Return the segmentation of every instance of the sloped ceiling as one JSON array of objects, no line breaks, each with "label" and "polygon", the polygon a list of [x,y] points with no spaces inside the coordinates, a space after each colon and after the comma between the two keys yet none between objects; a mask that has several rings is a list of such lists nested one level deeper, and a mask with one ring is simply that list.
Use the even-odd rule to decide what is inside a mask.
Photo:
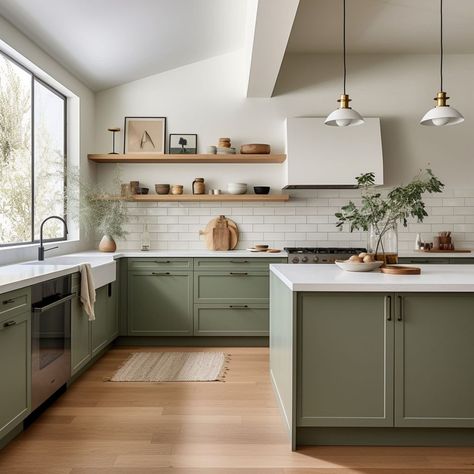
[{"label": "sloped ceiling", "polygon": [[246,0],[0,0],[0,14],[9,21],[93,90],[100,90],[232,51],[243,47],[246,21]]}]

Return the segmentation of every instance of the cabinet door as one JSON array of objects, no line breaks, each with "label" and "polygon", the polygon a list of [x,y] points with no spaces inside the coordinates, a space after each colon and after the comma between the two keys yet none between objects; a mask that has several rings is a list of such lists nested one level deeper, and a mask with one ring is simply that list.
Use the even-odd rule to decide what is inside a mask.
[{"label": "cabinet door", "polygon": [[129,273],[129,283],[128,288],[129,294],[128,301],[129,335],[187,336],[193,334],[192,280],[192,272],[169,272],[165,271],[149,272],[133,272]]},{"label": "cabinet door", "polygon": [[269,276],[268,272],[228,271],[230,272],[194,272],[194,288],[195,302],[205,304],[233,303],[238,304],[268,304],[269,296]]},{"label": "cabinet door", "polygon": [[226,305],[195,305],[194,314],[194,335],[199,336],[268,336],[269,332],[269,310],[267,305],[249,305],[230,304]]},{"label": "cabinet door", "polygon": [[10,318],[0,318],[0,435],[0,439],[21,422],[29,413],[31,404],[30,400],[31,376],[31,352],[30,313],[24,313]]},{"label": "cabinet door", "polygon": [[87,315],[83,309],[79,296],[77,296],[72,300],[71,309],[71,371],[73,376],[76,373],[91,360],[91,338],[90,323]]},{"label": "cabinet door", "polygon": [[396,394],[396,426],[411,427],[474,427],[474,373],[473,369],[474,357],[474,295],[467,293],[407,293],[402,295],[397,295],[396,348],[395,378]]},{"label": "cabinet door", "polygon": [[95,315],[95,320],[91,322],[92,355],[93,356],[107,346],[109,339],[109,323],[108,306],[107,302],[108,298],[107,294],[108,290],[107,285],[96,290]]},{"label": "cabinet door", "polygon": [[297,338],[297,426],[385,427],[393,425],[393,361],[394,327],[392,317],[393,295],[373,293],[301,293],[298,297]]}]

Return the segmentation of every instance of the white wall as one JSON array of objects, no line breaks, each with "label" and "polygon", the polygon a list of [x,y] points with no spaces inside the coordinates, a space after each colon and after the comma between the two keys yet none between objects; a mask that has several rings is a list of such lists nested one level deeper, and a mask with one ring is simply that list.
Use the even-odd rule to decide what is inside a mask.
[{"label": "white wall", "polygon": [[[341,92],[341,57],[332,55],[290,55],[285,59],[273,99],[246,99],[243,69],[243,54],[238,52],[193,64],[98,93],[96,97],[96,152],[110,152],[110,137],[106,129],[112,126],[123,126],[124,115],[168,116],[168,132],[197,133],[200,151],[215,143],[220,136],[230,136],[235,145],[255,142],[270,143],[276,153],[284,150],[284,117],[289,116],[324,116],[337,106],[336,100]],[[381,116],[385,169],[385,183],[390,186],[409,181],[420,168],[430,167],[450,189],[434,207],[452,206],[447,210],[434,211],[439,216],[446,212],[447,220],[432,218],[434,225],[464,225],[472,209],[464,199],[472,194],[474,166],[471,150],[471,132],[473,120],[471,82],[474,71],[474,55],[451,55],[446,57],[446,88],[453,99],[450,103],[465,115],[466,123],[455,127],[438,128],[419,126],[419,119],[434,103],[433,98],[438,88],[438,58],[434,55],[415,55],[397,56],[349,56],[348,87],[355,108],[365,116]],[[193,177],[204,177],[212,187],[224,187],[228,181],[241,181],[253,184],[271,184],[275,189],[281,186],[282,173],[279,165],[121,165],[122,181],[137,179],[153,189],[154,183],[183,183],[189,192]],[[190,205],[169,206],[149,204],[132,207],[128,247],[136,248],[143,224],[162,225],[153,229],[156,248],[197,247],[204,245],[196,237],[197,227],[208,218],[230,208],[225,205],[202,205],[196,207],[213,211],[197,211]],[[308,227],[306,231],[292,231],[294,222],[275,221],[274,225],[289,225],[287,233],[257,226],[270,223],[265,220],[262,205],[238,206],[229,212],[246,224],[242,245],[264,239],[279,245],[290,243],[307,244],[358,241],[360,236],[343,236],[332,228]],[[313,216],[323,213],[325,217],[319,224],[324,226],[332,223],[335,203],[316,202],[319,195],[309,192],[298,193],[299,199],[282,206],[288,211],[277,210],[280,206],[270,206],[269,214],[299,215],[298,225],[315,224]],[[113,174],[113,166],[98,165],[98,181],[105,184]],[[345,193],[336,191],[334,197],[340,205],[347,199]],[[455,211],[450,200],[461,189],[456,205],[461,208]],[[472,235],[462,234],[460,241],[473,243]],[[437,232],[438,228],[425,227],[424,232]],[[188,219],[200,213],[202,219]]]},{"label": "white wall", "polygon": [[[60,64],[54,60],[0,15],[0,47],[21,62],[20,58],[14,55],[18,54],[25,58],[25,65],[31,69],[39,76],[51,83],[68,96],[68,163],[75,165],[80,165],[82,180],[95,181],[95,166],[87,161],[87,154],[93,150],[94,127],[94,93],[73,76]],[[37,244],[14,247],[8,247],[0,249],[0,265],[36,258],[37,254]],[[60,249],[51,251],[48,255],[56,255],[76,251],[90,247],[91,243],[84,236],[82,231],[80,236],[77,229],[70,236],[71,242],[47,245],[47,247],[59,245]]]}]

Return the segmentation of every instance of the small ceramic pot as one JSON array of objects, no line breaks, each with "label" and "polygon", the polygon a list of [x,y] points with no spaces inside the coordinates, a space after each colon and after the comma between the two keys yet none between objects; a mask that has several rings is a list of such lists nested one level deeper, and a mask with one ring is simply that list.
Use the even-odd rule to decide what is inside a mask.
[{"label": "small ceramic pot", "polygon": [[207,153],[210,154],[216,154],[217,152],[217,147],[215,146],[208,146],[207,149]]},{"label": "small ceramic pot", "polygon": [[112,236],[105,234],[102,238],[99,244],[99,245],[98,249],[103,252],[115,252],[117,247],[116,243],[112,237]]},{"label": "small ceramic pot", "polygon": [[130,181],[130,190],[131,194],[137,194],[137,190],[139,187],[139,181]]},{"label": "small ceramic pot", "polygon": [[170,185],[168,184],[156,184],[155,186],[155,190],[157,194],[164,195],[169,194],[170,189]]},{"label": "small ceramic pot", "polygon": [[178,195],[183,194],[183,185],[171,185],[171,194],[174,195]]}]

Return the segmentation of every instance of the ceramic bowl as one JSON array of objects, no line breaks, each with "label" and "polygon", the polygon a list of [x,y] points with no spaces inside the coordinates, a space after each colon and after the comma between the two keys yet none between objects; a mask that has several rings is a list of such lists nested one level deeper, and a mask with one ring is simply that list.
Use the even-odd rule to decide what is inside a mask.
[{"label": "ceramic bowl", "polygon": [[270,187],[268,186],[254,186],[254,190],[255,194],[269,194],[270,190]]},{"label": "ceramic bowl", "polygon": [[155,184],[155,189],[156,193],[161,195],[166,194],[168,194],[170,189],[170,185],[168,184]]},{"label": "ceramic bowl", "polygon": [[245,194],[247,191],[247,184],[245,183],[230,183],[227,185],[227,189],[230,194],[238,195],[239,194]]},{"label": "ceramic bowl", "polygon": [[377,261],[366,263],[356,263],[339,260],[336,260],[335,263],[338,267],[345,271],[352,272],[369,272],[379,268],[385,263],[381,261]]}]

